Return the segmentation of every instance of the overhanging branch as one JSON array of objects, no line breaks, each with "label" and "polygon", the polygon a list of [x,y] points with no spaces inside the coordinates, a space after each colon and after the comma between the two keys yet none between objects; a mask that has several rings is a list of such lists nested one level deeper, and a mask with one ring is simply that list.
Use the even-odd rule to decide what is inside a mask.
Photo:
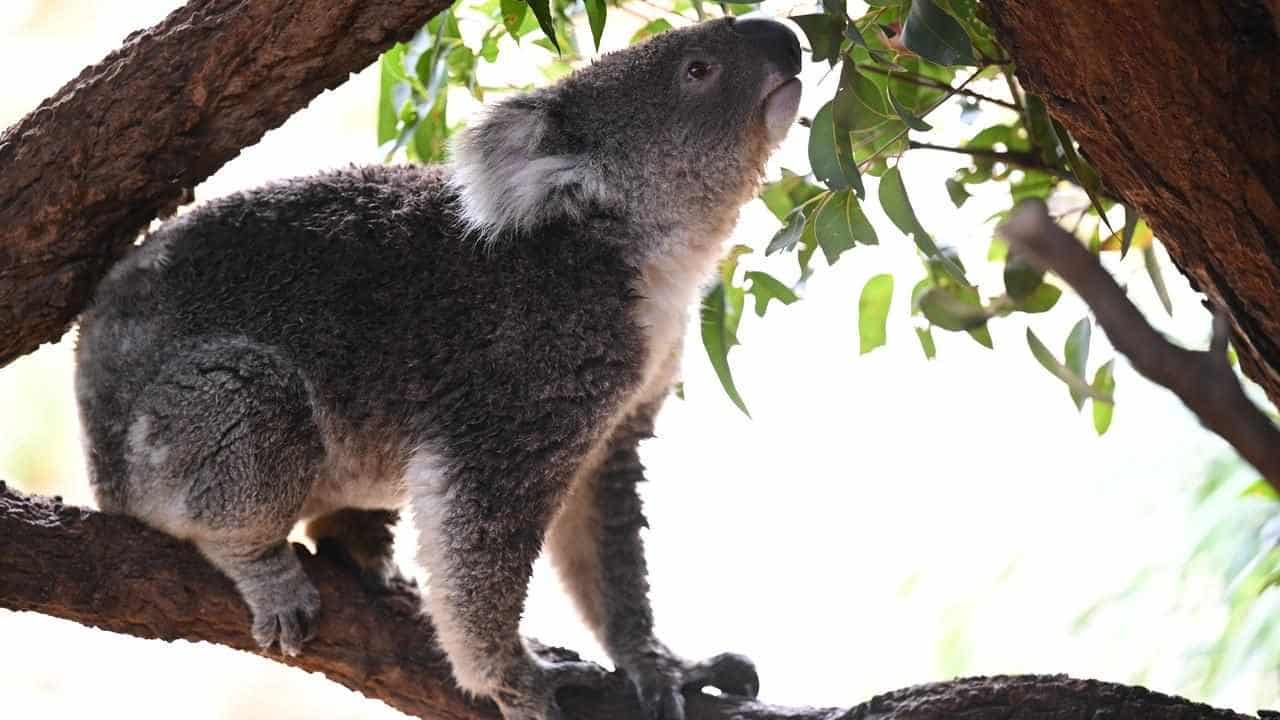
[{"label": "overhanging branch", "polygon": [[1208,351],[1193,351],[1175,346],[1152,328],[1101,263],[1070,234],[1051,220],[1042,201],[1025,201],[998,231],[1008,241],[1010,250],[1035,265],[1058,275],[1087,303],[1117,351],[1126,357],[1140,374],[1174,392],[1208,428],[1226,440],[1280,492],[1280,429],[1246,396],[1226,357],[1228,322],[1220,311],[1215,319],[1214,340]]},{"label": "overhanging branch", "polygon": [[[417,596],[406,590],[376,597],[368,594],[352,573],[329,558],[306,555],[302,563],[323,597],[316,638],[295,659],[258,650],[248,634],[249,614],[230,582],[203,560],[193,547],[121,516],[112,516],[21,493],[0,484],[0,608],[33,611],[124,634],[165,640],[184,639],[222,644],[327,676],[332,680],[414,716],[444,720],[498,720],[497,708],[486,702],[468,701],[455,689],[428,620],[421,614]],[[1012,706],[1029,717],[1106,717],[1117,720],[1247,720],[1245,716],[1136,688],[1059,676],[1016,676],[968,679],[913,687],[884,694],[851,708],[783,708],[741,698],[689,693],[687,699],[688,720],[938,720],[961,717],[971,720],[1008,720]],[[614,675],[605,689],[565,691],[559,698],[568,718],[576,720],[640,720],[639,707],[622,678]]]},{"label": "overhanging branch", "polygon": [[408,37],[428,19],[449,6],[451,0],[192,0],[154,27],[131,35],[123,46],[83,72],[0,136],[0,349],[0,367],[44,343],[58,338],[86,303],[96,282],[153,218],[177,206],[192,188],[318,95],[374,61],[395,40]]}]

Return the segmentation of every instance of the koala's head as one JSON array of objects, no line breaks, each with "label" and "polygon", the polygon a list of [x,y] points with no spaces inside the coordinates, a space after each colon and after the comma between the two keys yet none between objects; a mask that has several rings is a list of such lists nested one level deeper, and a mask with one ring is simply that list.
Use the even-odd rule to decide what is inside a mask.
[{"label": "koala's head", "polygon": [[550,87],[501,101],[461,135],[454,147],[454,183],[460,190],[463,220],[472,229],[490,238],[508,232],[527,232],[545,223],[603,213],[663,230],[725,231],[758,185],[766,158],[794,121],[800,95],[800,47],[794,34],[783,24],[769,20],[725,18],[660,34],[640,44],[605,56]]}]

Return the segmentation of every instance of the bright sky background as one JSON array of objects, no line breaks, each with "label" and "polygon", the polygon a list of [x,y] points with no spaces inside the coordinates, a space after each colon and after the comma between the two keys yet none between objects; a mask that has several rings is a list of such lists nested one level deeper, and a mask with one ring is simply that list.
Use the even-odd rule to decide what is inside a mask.
[{"label": "bright sky background", "polygon": [[[660,633],[674,649],[695,658],[733,649],[750,655],[760,667],[763,699],[781,704],[852,705],[877,692],[965,673],[1064,672],[1190,694],[1185,658],[1217,631],[1222,612],[1212,598],[1169,617],[1165,604],[1130,600],[1081,631],[1072,624],[1098,598],[1122,590],[1144,566],[1173,562],[1186,552],[1187,492],[1226,446],[1201,428],[1172,396],[1140,379],[1120,360],[1115,424],[1103,440],[1026,349],[1021,317],[993,322],[994,353],[961,336],[937,331],[938,360],[925,361],[910,328],[907,294],[921,272],[913,247],[882,215],[870,213],[883,245],[849,252],[835,269],[819,268],[798,304],[745,320],[732,366],[754,420],[742,416],[721,392],[695,334],[690,336],[685,363],[686,400],[671,399],[659,423],[659,437],[646,445],[649,563]],[[124,639],[46,618],[0,612],[0,692],[8,707],[57,718],[128,708],[134,717],[241,718],[342,718],[394,716],[340,688],[229,650]],[[10,68],[0,102],[0,127],[10,124],[136,28],[151,25],[178,1],[9,0],[0,4],[0,67]],[[59,345],[0,371],[0,475],[88,504],[74,413],[69,353]],[[379,158],[373,131],[377,68],[330,92],[233,161],[195,192],[200,201],[266,180]],[[958,247],[971,271],[982,267],[992,231],[986,218],[1006,201],[1002,192],[976,197],[957,212],[941,183],[958,164],[954,156],[915,152],[901,165],[917,213],[939,241]],[[528,608],[525,632],[603,660],[546,566],[539,566]],[[1150,318],[1185,343],[1204,344],[1210,320],[1179,276],[1169,273],[1177,316],[1165,318],[1136,257],[1116,270]],[[858,293],[868,276],[889,270],[898,275],[887,346],[859,358],[856,319]],[[758,257],[779,223],[758,202],[745,209],[735,240],[758,249],[745,260],[793,280],[795,259]],[[1084,307],[1065,296],[1059,308],[1034,328],[1056,350]],[[1247,676],[1213,700],[1249,711],[1273,701]],[[796,127],[773,164],[805,172],[807,131]],[[810,116],[830,93],[822,66],[808,66],[802,113]],[[509,82],[531,82],[541,50],[528,50],[522,60],[504,47]],[[934,125],[972,133],[951,106],[930,117]],[[616,41],[628,37],[635,20],[615,11],[608,34]],[[1091,369],[1112,356],[1097,331]],[[806,5],[768,4],[771,13],[808,12]]]}]

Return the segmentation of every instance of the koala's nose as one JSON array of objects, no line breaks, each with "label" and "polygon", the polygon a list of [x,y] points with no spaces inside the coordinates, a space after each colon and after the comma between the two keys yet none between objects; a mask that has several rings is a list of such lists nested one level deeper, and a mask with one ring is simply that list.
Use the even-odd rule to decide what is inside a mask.
[{"label": "koala's nose", "polygon": [[801,47],[795,35],[786,25],[779,22],[762,18],[737,19],[731,26],[734,31],[757,45],[767,53],[768,57],[781,71],[791,74],[798,74],[801,68]]}]

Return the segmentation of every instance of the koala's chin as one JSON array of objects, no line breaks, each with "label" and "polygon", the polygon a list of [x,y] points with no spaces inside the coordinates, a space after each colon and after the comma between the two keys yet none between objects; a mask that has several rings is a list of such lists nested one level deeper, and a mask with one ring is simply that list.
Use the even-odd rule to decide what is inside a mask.
[{"label": "koala's chin", "polygon": [[237,585],[252,615],[251,633],[260,645],[296,655],[316,628],[319,597],[285,539],[300,521],[322,550],[349,563],[371,593],[406,585],[390,560],[391,526],[405,506],[415,515],[417,559],[431,579],[426,606],[460,687],[495,700],[508,720],[558,719],[557,687],[599,683],[606,673],[593,664],[553,658],[517,633],[532,563],[545,546],[584,619],[632,684],[649,717],[681,719],[684,689],[711,685],[731,694],[754,695],[759,683],[749,660],[731,654],[700,663],[684,661],[655,638],[639,529],[646,525],[636,487],[644,478],[637,451],[676,377],[689,308],[718,259],[721,243],[759,181],[764,160],[792,122],[799,98],[800,48],[793,34],[778,22],[729,18],[672,31],[603,58],[553,86],[502,100],[460,138],[451,166],[354,168],[281,182],[207,203],[166,224],[108,274],[81,320],[76,380],[94,490],[103,510],[127,514],[192,543]]}]

